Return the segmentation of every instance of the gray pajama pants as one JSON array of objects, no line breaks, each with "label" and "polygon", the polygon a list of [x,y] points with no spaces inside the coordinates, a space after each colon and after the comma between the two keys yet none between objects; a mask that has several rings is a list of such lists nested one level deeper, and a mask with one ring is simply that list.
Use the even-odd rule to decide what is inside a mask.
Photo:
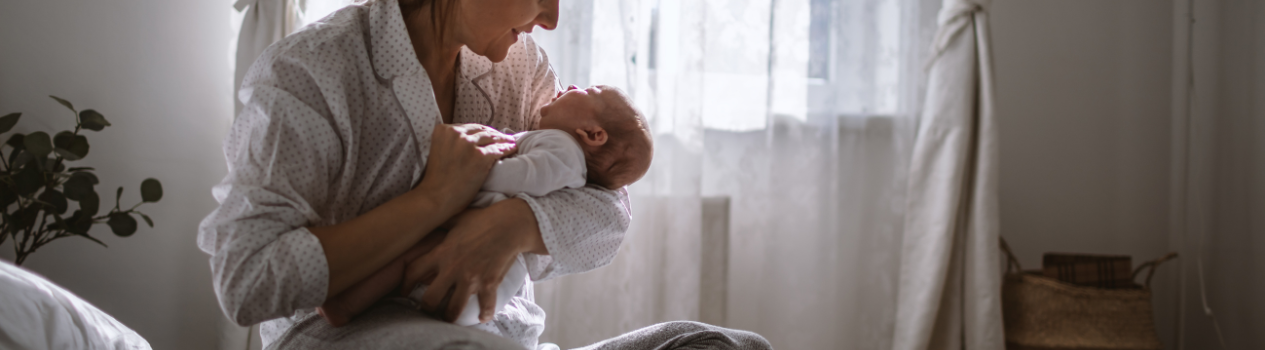
[{"label": "gray pajama pants", "polygon": [[[418,349],[422,350],[475,349],[521,349],[521,345],[504,338],[472,328],[459,326],[426,317],[418,317],[418,312],[394,303],[379,303],[345,327],[333,328],[319,316],[308,318],[296,324],[272,344],[268,349]],[[713,349],[758,350],[773,349],[762,336],[750,332],[728,329],[695,322],[680,321],[662,323],[644,328],[576,350],[626,350]],[[557,349],[548,343],[536,350]]]},{"label": "gray pajama pants", "polygon": [[627,333],[623,335],[574,350],[660,350],[687,349],[710,350],[714,349],[755,350],[772,350],[771,345],[760,335],[749,332],[724,328],[691,321],[676,321],[657,324]]}]

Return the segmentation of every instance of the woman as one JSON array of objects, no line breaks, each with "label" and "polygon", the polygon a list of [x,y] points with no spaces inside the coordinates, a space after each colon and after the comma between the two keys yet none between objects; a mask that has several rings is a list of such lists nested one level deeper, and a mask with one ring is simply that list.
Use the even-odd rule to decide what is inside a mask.
[{"label": "woman", "polygon": [[[516,255],[524,253],[532,280],[585,271],[607,264],[614,256],[631,219],[626,192],[596,188],[568,189],[537,198],[522,196],[478,210],[465,210],[495,161],[513,150],[506,137],[490,127],[528,131],[539,117],[538,108],[559,90],[545,56],[523,32],[556,26],[557,0],[381,0],[346,8],[270,46],[251,67],[238,94],[245,107],[224,144],[230,174],[212,191],[221,206],[204,220],[199,231],[199,247],[210,254],[216,292],[226,314],[241,326],[259,323],[264,344],[279,348],[358,347],[440,347],[451,342],[536,347],[545,320],[528,287],[501,313],[491,314],[496,287]],[[405,286],[421,282],[431,285],[417,307],[430,314],[452,320],[471,294],[480,296],[483,324],[476,327],[504,338],[434,320],[400,303],[382,303],[343,328],[329,328],[312,309],[380,268],[416,244],[434,248],[408,267]],[[666,323],[602,343],[607,347],[646,345],[671,341],[768,346],[758,335],[692,323]],[[452,225],[447,235],[429,234],[446,222]]]}]

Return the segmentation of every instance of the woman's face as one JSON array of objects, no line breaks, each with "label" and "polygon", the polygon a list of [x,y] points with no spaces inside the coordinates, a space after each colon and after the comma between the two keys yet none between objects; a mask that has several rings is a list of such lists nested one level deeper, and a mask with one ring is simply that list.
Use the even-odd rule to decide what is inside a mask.
[{"label": "woman's face", "polygon": [[474,52],[496,62],[504,60],[510,46],[516,43],[521,32],[530,33],[536,25],[550,31],[556,27],[558,15],[558,0],[462,0],[458,10],[457,33],[461,41]]}]

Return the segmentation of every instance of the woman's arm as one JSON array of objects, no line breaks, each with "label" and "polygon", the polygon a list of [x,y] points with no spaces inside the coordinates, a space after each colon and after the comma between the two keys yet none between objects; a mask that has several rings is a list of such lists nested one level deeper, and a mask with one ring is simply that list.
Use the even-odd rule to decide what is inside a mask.
[{"label": "woman's arm", "polygon": [[491,167],[501,156],[512,149],[511,139],[493,129],[475,124],[437,125],[432,134],[427,174],[416,188],[379,206],[356,218],[331,226],[309,228],[321,242],[329,267],[329,295],[336,295],[384,266],[468,205],[488,174]]},{"label": "woman's arm", "polygon": [[614,258],[631,223],[631,208],[626,190],[622,189],[613,191],[591,186],[582,188],[561,190],[542,197],[518,196],[528,203],[538,225],[537,231],[541,236],[541,240],[547,249],[547,253],[530,252],[524,255],[527,269],[533,281],[541,281],[564,275],[586,272],[609,264]]},{"label": "woman's arm", "polygon": [[[410,290],[419,283],[429,285],[421,301],[422,309],[448,320],[457,318],[471,294],[477,294],[481,310],[480,321],[485,322],[492,317],[497,287],[517,254],[525,253],[528,271],[535,281],[567,274],[588,271],[608,264],[616,254],[631,220],[625,192],[586,187],[556,191],[545,197],[535,198],[524,195],[497,203],[484,209],[471,209],[454,218],[455,224],[444,242],[424,257],[413,261],[407,268],[402,288]],[[450,303],[442,304],[446,296]]]},{"label": "woman's arm", "polygon": [[[455,224],[441,244],[424,256],[411,262],[407,268],[400,292],[407,293],[420,283],[428,285],[421,301],[422,309],[448,321],[454,320],[464,308],[470,294],[477,294],[480,306],[480,322],[486,322],[491,319],[495,307],[496,290],[517,255],[521,253],[549,254],[537,228],[535,218],[526,202],[516,198],[498,202],[486,208],[468,210],[454,219]],[[447,305],[442,304],[446,298],[451,301]]]},{"label": "woman's arm", "polygon": [[461,210],[477,189],[492,164],[508,146],[488,144],[498,139],[494,130],[475,126],[438,125],[432,139],[432,150],[427,178],[413,190],[354,219],[328,227],[307,227],[322,221],[320,214],[332,204],[330,191],[344,165],[336,126],[285,90],[264,85],[251,87],[251,100],[236,121],[224,146],[230,174],[213,191],[221,206],[204,220],[199,229],[199,247],[210,254],[215,289],[225,314],[242,326],[293,314],[295,310],[314,307],[386,264],[443,222]]},{"label": "woman's arm", "polygon": [[243,326],[293,314],[295,310],[319,305],[326,297],[328,274],[323,250],[318,239],[305,227],[322,220],[319,213],[325,209],[343,157],[334,127],[302,101],[283,90],[269,86],[255,86],[244,89],[252,98],[235,121],[223,145],[229,173],[212,191],[220,206],[204,219],[199,227],[198,246],[209,254],[214,288],[223,311],[231,319]]}]

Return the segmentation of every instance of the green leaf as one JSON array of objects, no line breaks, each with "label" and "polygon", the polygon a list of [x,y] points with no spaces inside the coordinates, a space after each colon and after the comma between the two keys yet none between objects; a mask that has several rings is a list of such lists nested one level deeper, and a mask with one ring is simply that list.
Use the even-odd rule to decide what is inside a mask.
[{"label": "green leaf", "polygon": [[72,131],[62,131],[53,136],[53,143],[54,147],[63,148],[68,148],[75,135]]},{"label": "green leaf", "polygon": [[13,170],[15,170],[20,166],[17,162],[20,154],[24,153],[22,149],[14,148],[10,153],[8,160],[9,162],[8,167]]},{"label": "green leaf", "polygon": [[48,134],[43,132],[35,132],[25,136],[23,142],[27,151],[37,158],[43,158],[52,152],[52,145]]},{"label": "green leaf", "polygon": [[64,230],[68,229],[68,224],[60,215],[54,214],[49,215],[55,218],[54,223],[48,225],[47,228],[54,231],[60,230]]},{"label": "green leaf", "polygon": [[22,167],[27,166],[36,159],[28,152],[22,149],[19,153],[11,158],[11,168],[16,167]]},{"label": "green leaf", "polygon": [[109,247],[106,244],[92,237],[87,233],[93,224],[92,219],[83,217],[80,211],[75,211],[74,215],[69,219],[61,223],[66,226],[66,231],[83,237],[93,241],[105,247]]},{"label": "green leaf", "polygon": [[113,233],[121,237],[127,237],[133,234],[137,230],[138,222],[126,212],[118,212],[110,215],[107,223],[112,229]]},{"label": "green leaf", "polygon": [[85,172],[76,172],[62,185],[66,197],[72,200],[79,201],[88,196],[89,194],[94,192],[93,187],[96,181],[95,176],[92,176],[91,173]]},{"label": "green leaf", "polygon": [[93,221],[90,215],[84,215],[81,210],[76,210],[73,214],[71,218],[67,220],[68,224],[68,228],[67,231],[85,236],[93,224]]},{"label": "green leaf", "polygon": [[143,202],[157,202],[162,198],[163,194],[161,183],[157,179],[149,178],[143,181],[141,185],[141,194]]},{"label": "green leaf", "polygon": [[14,177],[15,187],[14,189],[16,194],[20,196],[24,196],[32,194],[43,186],[43,179],[41,171],[38,170],[36,166],[31,166],[29,165],[22,168]]},{"label": "green leaf", "polygon": [[58,97],[50,95],[49,97],[50,97],[69,109],[73,112],[75,112],[75,109],[72,104],[68,101]]},{"label": "green leaf", "polygon": [[91,184],[96,185],[100,183],[98,179],[95,174],[90,172],[84,171],[75,172],[72,176],[78,176],[85,177]]},{"label": "green leaf", "polygon": [[11,113],[0,118],[0,133],[8,132],[15,126],[19,119],[22,113]]},{"label": "green leaf", "polygon": [[53,190],[47,189],[37,198],[41,201],[47,203],[52,206],[51,210],[46,210],[57,214],[61,214],[66,212],[68,208],[67,198],[60,192]]},{"label": "green leaf", "polygon": [[103,116],[103,115],[96,111],[91,109],[87,109],[79,113],[80,123],[83,128],[95,131],[99,131],[103,129],[107,126],[112,126]]},{"label": "green leaf", "polygon": [[[94,192],[89,192],[78,201],[80,207],[80,211],[89,218],[94,215],[99,211],[99,199],[98,195]],[[91,222],[90,218],[88,222]]]},{"label": "green leaf", "polygon": [[24,134],[17,133],[11,136],[5,143],[16,149],[24,149]]},{"label": "green leaf", "polygon": [[0,182],[0,212],[5,212],[9,206],[17,200],[17,195],[14,191],[12,187],[6,182]]},{"label": "green leaf", "polygon": [[134,212],[137,214],[141,216],[147,224],[148,226],[152,228],[154,226],[153,222],[151,218],[145,214],[140,212]]},{"label": "green leaf", "polygon": [[89,150],[89,145],[85,136],[81,135],[75,135],[67,131],[63,131],[54,137],[54,141],[55,151],[66,160],[79,160],[85,157]]}]

